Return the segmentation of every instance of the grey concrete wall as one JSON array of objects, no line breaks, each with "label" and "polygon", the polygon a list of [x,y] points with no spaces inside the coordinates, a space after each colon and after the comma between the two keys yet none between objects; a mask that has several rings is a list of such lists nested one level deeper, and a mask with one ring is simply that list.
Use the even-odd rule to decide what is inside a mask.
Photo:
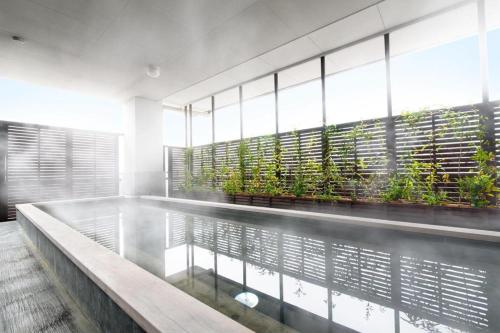
[{"label": "grey concrete wall", "polygon": [[38,249],[50,268],[73,299],[85,314],[94,321],[98,328],[105,332],[144,332],[121,308],[84,273],[40,232],[30,221],[17,211],[17,220],[32,243]]}]

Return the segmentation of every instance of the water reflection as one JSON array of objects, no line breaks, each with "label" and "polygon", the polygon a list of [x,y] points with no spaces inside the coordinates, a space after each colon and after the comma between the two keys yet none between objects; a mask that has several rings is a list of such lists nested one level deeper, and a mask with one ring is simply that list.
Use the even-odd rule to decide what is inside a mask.
[{"label": "water reflection", "polygon": [[[126,205],[102,205],[92,207],[48,208],[49,212],[63,220],[85,235],[169,282],[200,300],[257,331],[352,332],[433,332],[499,332],[498,307],[498,269],[494,257],[498,250],[482,244],[468,244],[428,239],[413,239],[395,244],[395,240],[388,238],[371,241],[370,236],[354,236],[350,238],[302,232],[291,230],[285,231],[211,217],[194,215],[144,206],[139,209]],[[257,295],[258,304],[252,309],[234,299],[243,291]]]}]

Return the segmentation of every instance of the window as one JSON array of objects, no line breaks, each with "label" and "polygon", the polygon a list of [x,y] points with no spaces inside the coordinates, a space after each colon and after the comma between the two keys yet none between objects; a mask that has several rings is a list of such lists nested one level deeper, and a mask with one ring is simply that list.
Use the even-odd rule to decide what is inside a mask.
[{"label": "window", "polygon": [[318,127],[322,125],[322,100],[321,77],[321,68],[319,59],[314,60],[291,68],[279,73],[279,132],[285,132],[302,129]]},{"label": "window", "polygon": [[496,0],[486,0],[486,16],[487,32],[489,76],[490,100],[495,101],[500,100],[500,1]]},{"label": "window", "polygon": [[267,135],[275,133],[275,107],[274,84],[274,76],[269,76],[249,83],[243,86],[243,102],[242,106],[243,110],[243,134],[245,138]]},{"label": "window", "polygon": [[0,78],[0,98],[2,102],[2,108],[0,112],[0,120],[73,128],[98,131],[123,133],[125,129],[125,113],[122,105],[115,101],[82,94],[67,90],[43,86],[4,78]]},{"label": "window", "polygon": [[201,101],[192,104],[192,130],[193,146],[207,145],[212,143],[212,131],[211,98],[208,98]]},{"label": "window", "polygon": [[417,110],[427,108],[437,108],[455,106],[477,103],[481,101],[481,92],[478,38],[477,31],[477,8],[474,2],[437,16],[396,31],[391,34],[391,70],[393,109],[393,114],[398,114],[405,110]]},{"label": "window", "polygon": [[184,111],[165,110],[164,113],[164,143],[165,145],[179,147],[184,147],[186,143],[185,138],[186,133],[185,130],[185,115]]},{"label": "window", "polygon": [[240,119],[239,96],[239,89],[235,88],[219,94],[215,96],[215,110],[214,114],[215,130],[215,141],[218,142],[240,139]]},{"label": "window", "polygon": [[325,69],[326,73],[325,84],[325,95],[327,115],[327,124],[339,124],[363,120],[386,117],[387,112],[386,75],[384,43],[383,37],[379,37],[333,53],[325,57]]}]

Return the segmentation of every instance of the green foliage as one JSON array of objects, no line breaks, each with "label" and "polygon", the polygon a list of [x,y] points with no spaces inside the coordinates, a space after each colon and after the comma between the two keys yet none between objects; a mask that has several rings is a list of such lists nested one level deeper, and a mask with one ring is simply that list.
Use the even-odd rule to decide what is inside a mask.
[{"label": "green foliage", "polygon": [[301,143],[301,139],[297,131],[294,131],[292,134],[293,139],[294,157],[294,161],[296,166],[293,175],[292,184],[291,188],[292,192],[296,197],[300,197],[304,195],[307,191],[304,174],[303,160]]},{"label": "green foliage", "polygon": [[407,196],[406,193],[405,179],[397,173],[395,173],[389,177],[386,189],[382,193],[382,199],[387,202],[400,200],[405,198]]},{"label": "green foliage", "polygon": [[478,167],[477,173],[473,175],[464,177],[458,180],[459,193],[462,198],[470,202],[471,206],[480,208],[488,206],[498,191],[496,184],[497,177],[495,167],[491,165],[491,164],[494,159],[494,153],[486,151],[480,147],[478,147],[472,159],[477,163]]},{"label": "green foliage", "polygon": [[255,158],[251,158],[252,165],[251,170],[251,178],[248,185],[247,189],[249,193],[254,194],[260,193],[264,191],[264,183],[263,174],[265,167],[264,153],[263,150],[261,140],[260,138],[257,138],[256,154]]},{"label": "green foliage", "polygon": [[224,192],[225,193],[229,195],[234,195],[243,191],[243,185],[241,181],[241,176],[238,170],[234,169],[235,168],[230,168],[228,171],[226,178],[223,183],[222,187]]},{"label": "green foliage", "polygon": [[265,169],[264,182],[264,193],[275,196],[284,194],[286,170],[282,162],[283,160],[283,148],[279,139],[273,137],[274,148],[273,157],[271,162],[267,165]]},{"label": "green foliage", "polygon": [[247,140],[241,140],[238,146],[238,171],[240,179],[240,185],[242,193],[245,190],[246,176],[247,169],[249,165],[250,155],[250,153]]},{"label": "green foliage", "polygon": [[389,177],[387,186],[382,195],[383,201],[405,200],[415,202],[424,202],[430,205],[441,205],[447,198],[447,193],[438,188],[438,182],[449,182],[449,177],[445,172],[440,178],[439,173],[443,169],[435,158],[430,162],[422,162],[420,156],[427,156],[429,149],[432,153],[437,151],[441,148],[436,143],[436,139],[444,136],[448,129],[447,125],[437,129],[434,126],[427,130],[422,130],[420,125],[426,115],[431,117],[435,116],[424,111],[415,112],[403,112],[402,118],[406,126],[407,135],[411,137],[423,137],[424,139],[411,149],[404,158],[404,171],[400,173],[395,173]]},{"label": "green foliage", "polygon": [[[310,196],[333,200],[339,199],[340,195],[348,196],[354,201],[361,197],[370,200],[395,201],[399,200],[437,205],[453,201],[439,184],[451,182],[443,167],[448,158],[441,150],[443,145],[452,153],[457,172],[452,174],[458,183],[460,200],[465,200],[475,207],[484,207],[490,204],[498,192],[496,185],[497,177],[494,165],[494,154],[488,152],[490,146],[486,140],[484,121],[479,121],[476,134],[471,125],[478,121],[475,113],[444,110],[434,114],[425,110],[416,112],[404,112],[401,116],[403,125],[400,129],[408,139],[398,143],[398,161],[399,170],[390,175],[381,172],[387,164],[386,158],[376,154],[364,154],[367,149],[376,148],[384,126],[381,122],[362,122],[348,130],[342,126],[340,130],[334,126],[324,127],[321,139],[313,135],[306,146],[304,136],[296,131],[292,133],[292,154],[287,154],[278,137],[256,138],[256,150],[250,150],[248,140],[241,140],[230,162],[226,143],[226,158],[214,172],[212,164],[204,162],[207,151],[201,151],[201,172],[193,177],[192,169],[193,149],[186,149],[185,181],[180,187],[186,191],[215,188],[218,183],[225,193],[232,194],[246,192],[252,194],[263,193],[274,196],[292,194],[297,197]],[[464,163],[471,160],[464,154],[469,152],[471,139],[480,140],[473,158],[478,167],[467,171]],[[316,150],[322,143],[322,160],[317,162]],[[401,147],[401,142],[407,142],[405,147]],[[406,151],[406,155],[401,155],[400,151]]]}]

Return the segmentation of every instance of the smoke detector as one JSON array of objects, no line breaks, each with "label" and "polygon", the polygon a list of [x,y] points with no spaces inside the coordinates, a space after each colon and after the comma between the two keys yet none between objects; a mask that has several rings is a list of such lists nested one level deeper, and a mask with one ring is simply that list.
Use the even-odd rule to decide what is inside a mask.
[{"label": "smoke detector", "polygon": [[160,72],[160,67],[155,65],[148,65],[146,72],[147,76],[148,76],[152,78],[157,78],[159,77],[161,73]]},{"label": "smoke detector", "polygon": [[13,35],[12,37],[11,35],[11,39],[15,42],[20,44],[24,44],[25,43],[25,39],[21,36],[17,35]]}]

